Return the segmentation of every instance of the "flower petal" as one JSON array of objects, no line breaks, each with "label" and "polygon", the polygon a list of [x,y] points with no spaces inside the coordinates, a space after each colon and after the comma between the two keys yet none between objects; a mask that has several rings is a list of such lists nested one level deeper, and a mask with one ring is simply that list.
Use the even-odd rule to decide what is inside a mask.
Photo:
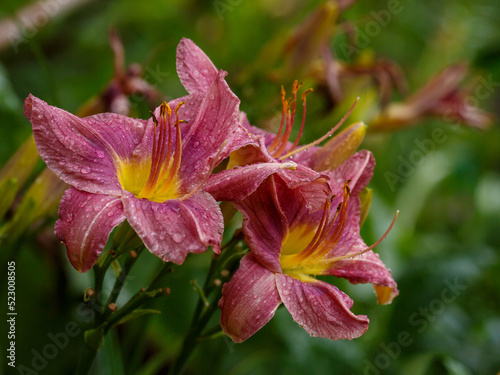
[{"label": "flower petal", "polygon": [[182,38],[177,48],[177,58],[176,63],[177,73],[185,89],[190,93],[206,93],[219,74],[217,69],[205,53],[195,44],[190,39]]},{"label": "flower petal", "polygon": [[122,204],[119,198],[105,195],[92,194],[70,187],[65,193],[60,203],[59,210],[59,219],[56,223],[55,228],[55,233],[59,240],[66,245],[68,258],[73,267],[80,272],[85,272],[91,269],[105,245],[110,234],[114,227],[120,224],[125,218]]},{"label": "flower petal", "polygon": [[267,177],[282,169],[292,169],[296,167],[296,164],[292,162],[280,163],[276,162],[274,163],[260,163],[247,165],[228,170],[223,171],[217,174],[211,176],[204,186],[204,190],[210,193],[218,201],[239,201],[244,199],[254,192]]},{"label": "flower petal", "polygon": [[155,202],[144,199],[138,199],[132,194],[124,191],[122,198],[125,214],[131,226],[142,240],[149,251],[156,255],[166,262],[183,263],[188,253],[202,253],[211,245],[215,251],[219,250],[222,237],[223,225],[223,219],[216,201],[207,193],[199,193],[183,201],[175,200],[168,200],[162,203]]},{"label": "flower petal", "polygon": [[273,177],[268,177],[256,191],[243,201],[238,202],[234,202],[235,207],[243,214],[243,223],[242,228],[245,235],[245,240],[252,252],[262,264],[272,271],[277,272],[281,272],[281,267],[279,261],[280,254],[283,240],[286,235],[286,220],[277,203],[276,198],[276,189]]},{"label": "flower petal", "polygon": [[397,295],[399,295],[399,292],[397,288],[386,287],[373,284],[373,287],[376,294],[378,304],[383,305],[390,304]]},{"label": "flower petal", "polygon": [[[280,197],[285,189],[293,190],[293,194],[297,197],[295,204],[301,204],[305,202],[304,207],[309,211],[314,211],[322,209],[325,203],[325,201],[330,192],[329,184],[327,183],[328,175],[316,172],[299,164],[295,170],[284,170],[277,173],[276,177],[284,183],[286,188],[280,191]],[[285,201],[285,203],[280,205],[285,209],[291,211],[295,211],[291,201]]]},{"label": "flower petal", "polygon": [[334,286],[321,281],[316,280],[309,283],[303,282],[284,274],[276,274],[276,285],[281,298],[283,302],[291,314],[294,320],[308,332],[311,336],[327,338],[334,340],[347,339],[351,340],[360,336],[367,331],[369,321],[366,316],[352,314],[351,309],[353,302],[347,295]]},{"label": "flower petal", "polygon": [[[182,181],[181,189],[188,193],[197,187],[211,172],[211,166],[228,156],[230,152],[251,141],[249,137],[247,141],[241,135],[246,133],[239,123],[239,100],[232,92],[223,78],[224,74],[220,72],[216,80],[209,89],[202,102],[197,115],[189,127],[189,131],[183,139],[182,159],[179,174]],[[240,141],[235,145],[235,140]],[[215,157],[219,159],[214,161]]]},{"label": "flower petal", "polygon": [[214,252],[220,253],[220,247],[224,228],[223,223],[223,216],[218,204],[210,194],[203,192],[197,194],[182,202],[181,210],[185,216],[191,218],[193,227],[196,231],[201,242],[206,246],[211,246]]},{"label": "flower petal", "polygon": [[334,193],[342,191],[344,183],[348,180],[352,180],[349,184],[352,195],[356,195],[364,189],[371,179],[375,165],[375,160],[372,153],[366,150],[361,150],[349,158],[331,173],[327,173],[330,177],[329,183],[331,188]]},{"label": "flower petal", "polygon": [[145,122],[115,114],[102,114],[82,119],[56,107],[50,106],[41,100],[31,95],[25,101],[25,116],[31,121],[37,147],[41,157],[50,169],[58,175],[62,180],[78,189],[92,193],[99,194],[120,195],[121,187],[117,177],[115,164],[119,159],[129,155],[142,138]]},{"label": "flower petal", "polygon": [[396,283],[393,279],[390,272],[379,258],[379,255],[371,251],[367,252],[350,259],[346,259],[341,261],[336,262],[335,267],[328,270],[328,274],[348,279],[352,284],[363,283],[371,283],[383,287],[388,287],[392,289],[392,299],[399,294],[396,287]]},{"label": "flower petal", "polygon": [[261,265],[252,253],[249,253],[242,258],[239,268],[230,281],[223,286],[222,297],[218,304],[221,309],[221,316],[220,320],[223,331],[228,335],[236,342],[241,342],[247,339],[265,325],[274,315],[281,302],[276,286],[274,273]]}]

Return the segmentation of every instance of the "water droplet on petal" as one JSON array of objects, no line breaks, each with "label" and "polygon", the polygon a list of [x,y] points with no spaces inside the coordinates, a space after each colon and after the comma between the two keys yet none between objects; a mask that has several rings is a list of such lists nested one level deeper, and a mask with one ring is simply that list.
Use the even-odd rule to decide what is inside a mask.
[{"label": "water droplet on petal", "polygon": [[80,170],[82,174],[89,174],[91,171],[91,169],[87,167],[82,167],[84,168],[80,168],[82,169]]},{"label": "water droplet on petal", "polygon": [[200,142],[199,141],[195,141],[193,144],[193,148],[197,148],[200,144]]},{"label": "water droplet on petal", "polygon": [[181,233],[177,232],[179,233],[175,233],[172,235],[172,239],[177,243],[181,242],[184,238],[186,236],[182,233]]}]

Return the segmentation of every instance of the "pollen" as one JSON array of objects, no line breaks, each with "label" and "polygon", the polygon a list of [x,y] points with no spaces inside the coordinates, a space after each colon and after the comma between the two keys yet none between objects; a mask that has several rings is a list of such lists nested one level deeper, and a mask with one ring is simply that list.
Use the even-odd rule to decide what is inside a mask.
[{"label": "pollen", "polygon": [[178,189],[180,184],[178,173],[180,168],[182,153],[182,143],[180,127],[179,110],[184,103],[180,102],[173,112],[168,104],[165,101],[160,107],[160,114],[158,118],[153,115],[153,119],[154,125],[152,147],[149,153],[139,160],[133,159],[126,161],[122,161],[118,172],[118,176],[121,184],[124,189],[132,193],[138,198],[143,198],[160,203],[170,199],[175,199],[179,197]]}]

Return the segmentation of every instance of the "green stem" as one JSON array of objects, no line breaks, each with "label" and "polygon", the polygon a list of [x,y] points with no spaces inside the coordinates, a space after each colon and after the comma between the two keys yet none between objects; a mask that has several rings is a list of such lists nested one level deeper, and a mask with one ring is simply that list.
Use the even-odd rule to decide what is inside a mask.
[{"label": "green stem", "polygon": [[[224,250],[219,257],[213,258],[204,285],[203,290],[199,291],[199,299],[192,318],[191,327],[183,342],[180,353],[174,361],[168,375],[179,375],[183,373],[190,357],[197,344],[204,339],[219,337],[216,335],[201,335],[217,307],[222,294],[222,288],[215,286],[214,281],[218,272],[222,269],[229,269],[232,275],[236,268],[237,263],[246,252],[238,245],[242,238],[241,231],[236,231],[232,239],[223,247]],[[214,290],[217,292],[210,303],[207,298]]]},{"label": "green stem", "polygon": [[156,289],[158,284],[166,273],[172,272],[172,263],[163,263],[160,269],[147,288],[142,289],[138,292],[120,309],[110,315],[107,320],[97,326],[97,318],[94,322],[93,328],[85,331],[84,340],[80,354],[80,359],[77,367],[76,374],[81,375],[86,375],[90,369],[105,336],[112,327],[125,317],[150,299],[164,295],[162,289]]},{"label": "green stem", "polygon": [[105,308],[116,301],[125,283],[127,277],[130,271],[144,248],[141,248],[136,251],[136,257],[129,256],[126,260],[120,274],[116,279],[112,290],[104,307],[104,312],[101,316],[100,321],[99,319],[99,324],[106,320],[112,312],[109,308]]},{"label": "green stem", "polygon": [[171,272],[172,268],[172,263],[163,263],[160,269],[154,279],[146,289],[142,289],[135,294],[124,306],[112,314],[111,315],[104,324],[105,326],[104,331],[107,332],[113,325],[117,323],[123,318],[150,299],[163,295],[163,289],[156,289],[157,285],[164,275]]}]

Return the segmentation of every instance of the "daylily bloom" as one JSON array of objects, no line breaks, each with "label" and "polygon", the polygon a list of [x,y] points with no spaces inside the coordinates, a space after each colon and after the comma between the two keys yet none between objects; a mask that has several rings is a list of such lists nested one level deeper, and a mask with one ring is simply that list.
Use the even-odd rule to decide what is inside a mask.
[{"label": "daylily bloom", "polygon": [[350,310],[354,302],[336,287],[316,279],[316,275],[332,275],[348,279],[352,283],[372,283],[377,285],[380,303],[389,303],[399,293],[389,271],[372,250],[381,240],[368,247],[359,236],[360,204],[358,194],[364,188],[371,177],[374,164],[373,156],[368,152],[364,151],[355,155],[329,175],[329,182],[334,195],[332,200],[325,200],[323,210],[312,212],[306,208],[307,204],[294,189],[290,189],[275,178],[268,178],[256,191],[243,201],[234,203],[244,216],[243,231],[251,251],[242,260],[239,268],[229,283],[224,284],[222,298],[219,303],[221,310],[221,327],[236,343],[246,340],[270,320],[281,303],[285,305],[295,321],[311,335],[333,339],[352,339],[360,336],[367,330],[369,319],[365,316],[355,315]]},{"label": "daylily bloom", "polygon": [[[49,168],[70,186],[61,201],[55,232],[59,239],[66,244],[69,261],[78,271],[85,272],[91,268],[105,245],[112,229],[126,219],[150,251],[165,261],[181,264],[189,253],[201,253],[210,245],[218,253],[223,229],[223,219],[217,203],[211,195],[203,191],[203,185],[216,165],[233,150],[247,143],[246,133],[239,124],[239,100],[231,91],[224,80],[225,72],[219,71],[214,79],[204,81],[203,90],[162,105],[155,110],[152,118],[146,121],[109,113],[80,118],[46,103],[31,95],[25,100],[25,115],[31,121],[38,151]],[[183,70],[180,77],[204,73]],[[189,83],[186,88],[192,91]]]}]

